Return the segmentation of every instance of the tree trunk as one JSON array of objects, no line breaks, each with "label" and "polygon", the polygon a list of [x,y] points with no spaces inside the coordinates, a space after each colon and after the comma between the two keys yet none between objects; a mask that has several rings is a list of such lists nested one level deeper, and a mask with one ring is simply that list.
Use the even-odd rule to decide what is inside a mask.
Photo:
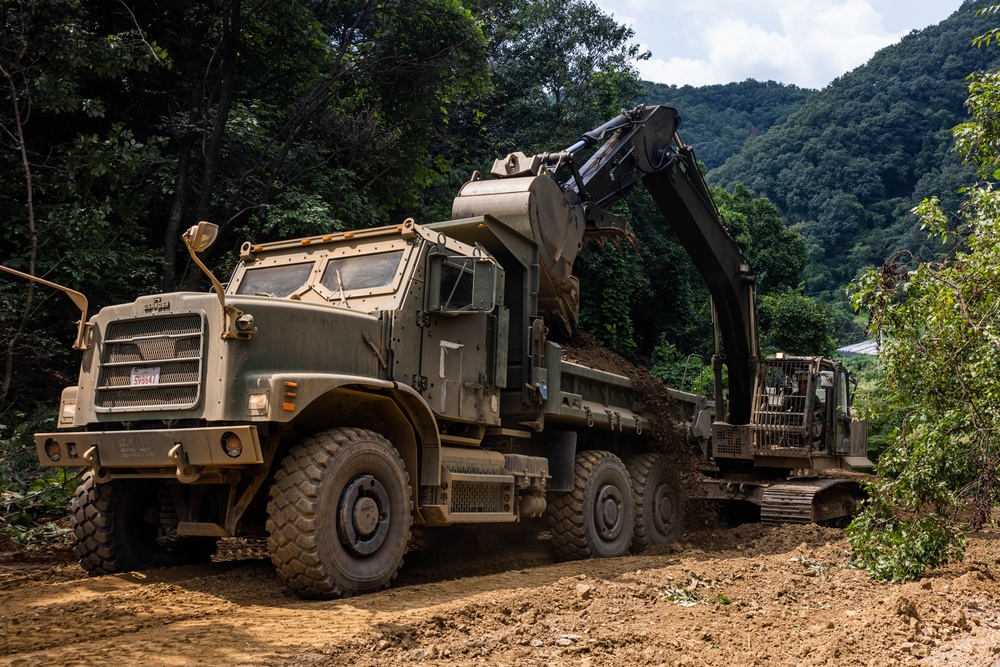
[{"label": "tree trunk", "polygon": [[[35,276],[38,246],[38,241],[33,204],[33,187],[31,166],[28,158],[22,118],[22,112],[14,77],[0,64],[0,74],[7,82],[10,92],[15,133],[13,137],[17,143],[24,171],[29,237],[29,260],[27,273]],[[27,296],[18,327],[7,342],[5,352],[5,367],[3,377],[0,383],[0,405],[5,403],[10,391],[14,374],[14,361],[17,342],[27,326],[33,302],[35,283],[29,281]]]}]

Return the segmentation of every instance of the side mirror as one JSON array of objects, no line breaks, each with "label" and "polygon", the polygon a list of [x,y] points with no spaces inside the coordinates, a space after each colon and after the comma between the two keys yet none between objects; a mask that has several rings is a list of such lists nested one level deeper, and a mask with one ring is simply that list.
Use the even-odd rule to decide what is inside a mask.
[{"label": "side mirror", "polygon": [[210,247],[216,239],[218,234],[218,226],[212,223],[205,221],[201,221],[196,225],[191,227],[183,234],[182,238],[187,246],[195,252],[202,252]]}]

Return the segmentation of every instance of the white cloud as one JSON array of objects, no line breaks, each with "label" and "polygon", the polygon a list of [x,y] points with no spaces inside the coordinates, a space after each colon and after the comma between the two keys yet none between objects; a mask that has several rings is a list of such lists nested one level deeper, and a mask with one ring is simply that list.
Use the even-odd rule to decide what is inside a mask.
[{"label": "white cloud", "polygon": [[[672,32],[672,40],[662,42],[681,55],[664,55],[657,44],[643,43],[643,47],[652,50],[653,58],[638,65],[642,78],[665,83],[700,85],[738,81],[748,78],[771,79],[813,88],[823,87],[834,78],[864,63],[879,49],[897,41],[909,30],[894,32],[885,29],[882,15],[873,8],[869,0],[760,0],[751,7],[741,0],[717,0],[709,6],[644,0],[625,0],[617,19],[642,29],[637,37],[645,43],[648,23],[653,20],[663,26],[660,32]],[[642,18],[642,24],[622,16],[625,12]]]}]

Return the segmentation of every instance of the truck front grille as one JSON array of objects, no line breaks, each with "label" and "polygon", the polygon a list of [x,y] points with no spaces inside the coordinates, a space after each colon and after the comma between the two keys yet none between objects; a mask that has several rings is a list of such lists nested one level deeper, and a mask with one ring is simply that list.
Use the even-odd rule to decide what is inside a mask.
[{"label": "truck front grille", "polygon": [[95,409],[102,412],[135,411],[170,409],[187,409],[196,406],[200,400],[204,343],[205,319],[203,314],[187,312],[116,320],[108,324],[102,343]]}]

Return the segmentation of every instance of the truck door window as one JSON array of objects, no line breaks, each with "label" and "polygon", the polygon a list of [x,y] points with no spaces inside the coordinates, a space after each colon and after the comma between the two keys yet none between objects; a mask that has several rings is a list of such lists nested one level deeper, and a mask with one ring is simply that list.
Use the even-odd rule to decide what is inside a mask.
[{"label": "truck door window", "polygon": [[455,256],[438,253],[430,256],[428,266],[428,298],[427,309],[431,312],[450,314],[482,312],[492,312],[497,302],[497,285],[503,274],[502,268],[492,259],[479,256]]},{"label": "truck door window", "polygon": [[305,285],[313,268],[313,262],[247,269],[240,283],[237,294],[246,295],[257,295],[281,298],[286,297],[296,292]]},{"label": "truck door window", "polygon": [[397,273],[403,254],[402,250],[388,252],[335,258],[328,261],[321,280],[322,285],[332,292],[338,294],[342,291],[346,293],[356,290],[377,288],[391,285]]},{"label": "truck door window", "polygon": [[473,301],[473,282],[474,276],[473,269],[474,265],[470,259],[464,259],[459,262],[449,261],[443,263],[441,273],[440,305],[442,310],[462,310],[471,306]]},{"label": "truck door window", "polygon": [[839,374],[838,387],[838,402],[837,411],[843,413],[848,413],[850,405],[848,390],[848,379],[846,371],[841,370]]}]

